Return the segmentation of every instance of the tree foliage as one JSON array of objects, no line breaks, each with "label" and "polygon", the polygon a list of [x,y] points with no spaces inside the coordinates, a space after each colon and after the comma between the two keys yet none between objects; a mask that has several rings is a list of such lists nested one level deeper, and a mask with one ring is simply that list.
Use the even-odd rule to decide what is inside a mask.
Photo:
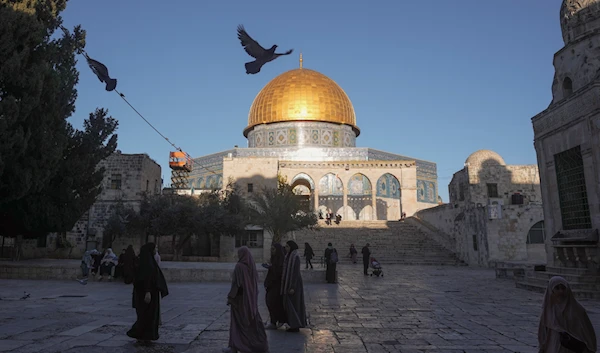
[{"label": "tree foliage", "polygon": [[117,208],[115,216],[111,217],[107,223],[109,227],[109,237],[124,235],[122,225],[118,221],[127,215],[127,222],[125,226],[125,232],[130,235],[147,236],[151,234],[172,236],[172,247],[176,259],[181,253],[183,248],[188,245],[191,238],[195,235],[199,236],[222,235],[235,235],[244,229],[246,217],[244,200],[240,196],[236,187],[230,184],[225,190],[219,190],[199,195],[198,197],[192,196],[167,194],[150,196],[143,201],[139,214],[132,214],[124,208]]},{"label": "tree foliage", "polygon": [[252,194],[250,198],[249,211],[250,223],[261,226],[272,233],[274,242],[280,242],[283,236],[292,231],[298,230],[312,226],[317,223],[317,218],[315,214],[311,212],[304,212],[299,199],[285,178],[279,176],[277,188],[264,188],[260,192]]},{"label": "tree foliage", "polygon": [[70,230],[74,224],[90,207],[99,193],[104,170],[96,169],[99,162],[109,156],[116,147],[116,136],[114,132],[118,123],[103,110],[98,108],[85,122],[83,131],[76,130],[67,120],[74,112],[77,93],[75,87],[78,81],[75,56],[85,46],[85,33],[78,25],[72,33],[64,33],[59,28],[62,21],[60,14],[66,7],[66,0],[0,0],[0,93],[0,233],[7,236],[40,234]]}]

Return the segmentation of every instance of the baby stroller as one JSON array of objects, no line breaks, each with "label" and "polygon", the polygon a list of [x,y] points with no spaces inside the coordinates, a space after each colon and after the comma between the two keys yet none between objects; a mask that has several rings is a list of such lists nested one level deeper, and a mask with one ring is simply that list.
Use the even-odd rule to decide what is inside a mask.
[{"label": "baby stroller", "polygon": [[377,276],[378,277],[381,275],[383,278],[383,273],[382,268],[379,262],[373,257],[371,257],[370,262],[370,267],[372,268],[372,272],[370,275],[372,276],[373,274]]}]

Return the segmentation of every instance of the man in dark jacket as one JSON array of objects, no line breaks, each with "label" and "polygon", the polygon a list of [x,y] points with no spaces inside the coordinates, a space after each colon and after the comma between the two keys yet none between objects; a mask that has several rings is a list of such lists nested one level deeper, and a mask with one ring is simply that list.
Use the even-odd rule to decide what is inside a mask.
[{"label": "man in dark jacket", "polygon": [[370,254],[371,254],[369,247],[370,245],[368,242],[362,249],[363,262],[364,270],[364,275],[368,275],[368,270],[370,258]]}]

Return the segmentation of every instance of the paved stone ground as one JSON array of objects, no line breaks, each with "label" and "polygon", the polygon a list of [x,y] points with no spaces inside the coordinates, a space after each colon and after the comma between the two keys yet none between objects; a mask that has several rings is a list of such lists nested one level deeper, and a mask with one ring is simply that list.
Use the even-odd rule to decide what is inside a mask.
[{"label": "paved stone ground", "polygon": [[[403,353],[482,352],[537,352],[537,327],[542,295],[515,288],[511,280],[495,280],[493,270],[448,267],[385,266],[385,277],[363,277],[360,265],[339,265],[339,285],[311,284],[304,286],[311,325],[299,333],[287,333],[283,330],[267,331],[272,353],[304,352],[317,353],[399,352]],[[160,329],[161,337],[153,347],[137,347],[125,334],[135,319],[134,311],[131,307],[131,287],[120,283],[94,282],[84,286],[75,281],[0,280],[0,352],[22,353],[27,352],[52,353],[56,352],[115,353],[128,352],[213,353],[226,346],[228,337],[229,313],[225,298],[228,288],[227,283],[174,283],[170,285],[171,294],[162,301],[164,325]],[[581,301],[589,313],[596,330],[600,329],[600,301]],[[264,300],[259,300],[263,319],[268,318]],[[31,298],[20,300],[24,292],[31,293]]]}]

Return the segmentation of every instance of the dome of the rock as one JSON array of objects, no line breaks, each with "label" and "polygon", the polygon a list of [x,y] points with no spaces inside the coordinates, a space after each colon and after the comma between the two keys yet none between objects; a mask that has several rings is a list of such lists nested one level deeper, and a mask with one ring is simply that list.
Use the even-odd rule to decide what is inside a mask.
[{"label": "dome of the rock", "polygon": [[301,121],[333,123],[351,126],[358,137],[360,131],[356,125],[356,119],[353,106],[349,98],[341,87],[330,78],[316,71],[301,67],[284,73],[274,78],[258,93],[251,106],[248,118],[248,125],[244,130],[244,136],[248,137],[248,133],[258,125],[282,122],[296,122]]}]

